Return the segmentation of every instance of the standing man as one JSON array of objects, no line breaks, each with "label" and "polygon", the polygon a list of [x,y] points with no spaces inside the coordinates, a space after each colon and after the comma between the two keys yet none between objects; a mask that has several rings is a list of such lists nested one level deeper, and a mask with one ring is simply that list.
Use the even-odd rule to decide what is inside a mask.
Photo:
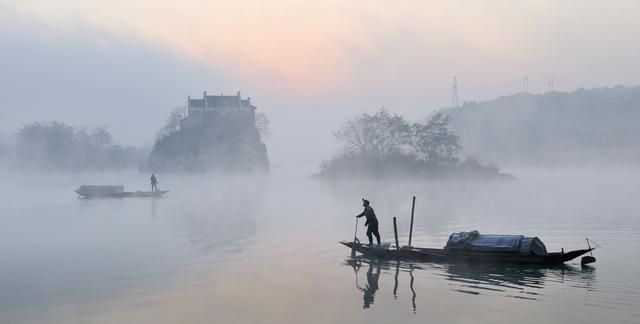
[{"label": "standing man", "polygon": [[152,192],[157,191],[158,191],[158,186],[157,186],[159,182],[158,181],[154,174],[152,174],[150,179],[151,183],[152,190],[151,190]]},{"label": "standing man", "polygon": [[369,201],[365,199],[362,199],[363,203],[364,211],[355,217],[359,218],[365,216],[366,218],[365,226],[367,226],[367,236],[369,240],[369,245],[372,246],[373,244],[372,233],[376,237],[378,246],[380,244],[380,236],[378,228],[378,220],[373,209],[370,205]]}]

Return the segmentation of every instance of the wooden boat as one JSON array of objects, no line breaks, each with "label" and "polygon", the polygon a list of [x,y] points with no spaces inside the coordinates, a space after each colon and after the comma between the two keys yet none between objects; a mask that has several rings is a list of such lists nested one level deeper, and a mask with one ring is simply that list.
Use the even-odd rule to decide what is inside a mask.
[{"label": "wooden boat", "polygon": [[131,197],[154,198],[158,198],[170,191],[165,190],[153,191],[140,191],[130,192],[124,191],[124,186],[120,185],[84,185],[74,191],[80,196],[84,198],[127,198]]},{"label": "wooden boat", "polygon": [[352,250],[352,258],[358,252],[368,257],[383,259],[410,260],[432,262],[465,262],[474,263],[491,262],[548,265],[559,265],[590,252],[590,256],[584,256],[581,260],[582,266],[596,261],[591,252],[595,249],[591,247],[590,240],[586,239],[588,248],[570,251],[565,253],[564,249],[560,252],[548,252],[543,242],[538,237],[526,237],[522,235],[481,235],[478,231],[462,232],[451,234],[444,249],[415,247],[411,246],[416,196],[413,196],[411,212],[411,220],[409,234],[409,242],[407,246],[400,247],[398,239],[397,222],[395,216],[393,220],[395,243],[395,247],[391,248],[390,244],[376,245],[361,244],[356,237],[358,223],[356,219],[356,229],[354,235],[354,240],[350,242],[344,241],[339,242]]},{"label": "wooden boat", "polygon": [[341,241],[340,243],[349,248],[371,258],[388,259],[406,260],[430,262],[487,262],[520,263],[546,265],[557,265],[574,259],[587,253],[591,252],[595,248],[580,249],[567,252],[553,252],[542,255],[536,255],[534,254],[526,255],[516,252],[477,251],[430,248],[424,248],[404,246],[399,249],[388,245],[379,247],[376,245],[371,246],[362,243]]}]

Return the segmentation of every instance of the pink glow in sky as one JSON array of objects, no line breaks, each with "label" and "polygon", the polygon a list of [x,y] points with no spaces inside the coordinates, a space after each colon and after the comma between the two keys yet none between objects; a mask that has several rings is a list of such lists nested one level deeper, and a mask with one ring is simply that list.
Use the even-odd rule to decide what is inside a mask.
[{"label": "pink glow in sky", "polygon": [[[83,24],[90,24],[125,35],[142,38],[185,56],[225,70],[252,86],[307,95],[323,95],[386,89],[411,92],[436,87],[446,91],[451,76],[457,75],[469,85],[477,85],[474,95],[492,95],[487,92],[511,82],[516,89],[523,74],[540,79],[539,90],[544,88],[544,79],[553,74],[567,89],[613,83],[637,83],[637,74],[622,67],[633,62],[640,54],[637,40],[640,33],[640,1],[455,1],[263,1],[253,0],[231,1],[128,1],[118,0],[78,1],[74,0],[48,1],[21,0],[4,4],[25,17],[45,21],[63,28],[78,28]],[[598,81],[592,80],[593,75],[599,76]]]}]

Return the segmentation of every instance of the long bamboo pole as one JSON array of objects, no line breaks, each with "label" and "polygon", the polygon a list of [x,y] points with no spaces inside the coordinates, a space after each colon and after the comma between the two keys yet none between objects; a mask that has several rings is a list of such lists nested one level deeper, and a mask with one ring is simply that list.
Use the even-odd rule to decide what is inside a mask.
[{"label": "long bamboo pole", "polygon": [[416,198],[414,195],[412,200],[411,219],[410,226],[409,239],[408,246],[413,246],[411,245],[412,241],[412,234],[413,230],[414,218],[415,204]]},{"label": "long bamboo pole", "polygon": [[400,249],[399,244],[398,236],[397,225],[396,217],[393,217],[393,222],[394,232],[396,248],[398,250]]},{"label": "long bamboo pole", "polygon": [[360,219],[356,218],[356,222],[354,234],[354,242],[355,244],[358,240],[357,237],[358,221]]}]

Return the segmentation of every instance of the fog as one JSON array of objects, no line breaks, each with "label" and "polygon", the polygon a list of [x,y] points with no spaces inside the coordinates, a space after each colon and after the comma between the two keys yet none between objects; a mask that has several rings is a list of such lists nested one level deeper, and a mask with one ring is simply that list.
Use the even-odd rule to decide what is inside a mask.
[{"label": "fog", "polygon": [[[159,3],[147,1],[0,1],[0,278],[0,322],[14,323],[210,323],[290,323],[489,322],[638,323],[640,305],[640,225],[636,200],[640,192],[640,134],[639,5],[636,1],[406,2],[394,5],[367,1],[341,2],[260,1]],[[585,248],[587,237],[597,243],[595,265],[581,266],[579,258],[558,267],[483,266],[428,262],[383,261],[354,256],[337,241],[367,240],[364,220],[353,217],[363,211],[362,199],[370,200],[379,221],[382,241],[394,244],[393,218],[397,216],[400,246],[408,242],[412,196],[417,197],[413,246],[442,248],[451,233],[463,231],[539,236],[551,253]],[[127,195],[87,198],[73,192],[83,185],[122,185]],[[162,195],[151,194],[150,174],[157,176]],[[452,78],[457,77],[458,98],[452,98]],[[268,119],[269,130],[259,128]]]}]

